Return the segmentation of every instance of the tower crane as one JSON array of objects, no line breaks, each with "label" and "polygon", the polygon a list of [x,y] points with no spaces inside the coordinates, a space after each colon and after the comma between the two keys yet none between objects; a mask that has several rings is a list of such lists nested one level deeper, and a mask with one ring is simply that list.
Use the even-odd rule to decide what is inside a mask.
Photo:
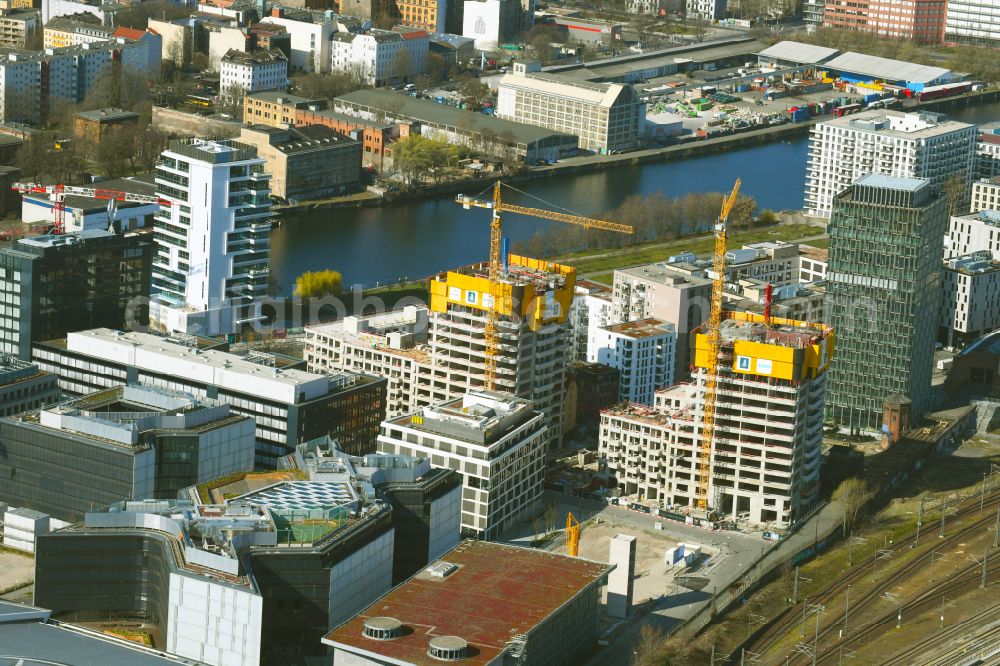
[{"label": "tower crane", "polygon": [[506,271],[502,258],[502,234],[501,215],[505,212],[515,213],[589,228],[628,234],[635,233],[632,226],[569,214],[515,205],[503,202],[501,196],[501,182],[494,183],[492,200],[485,200],[458,194],[455,201],[466,209],[473,207],[491,209],[489,270],[488,277],[492,302],[488,308],[484,333],[485,355],[484,386],[487,390],[495,390],[497,354],[499,346],[499,335],[498,328],[504,290],[502,280]]},{"label": "tower crane", "polygon": [[147,204],[153,203],[163,206],[174,205],[172,201],[153,195],[144,195],[117,190],[71,186],[61,184],[49,185],[28,182],[24,183],[18,183],[12,184],[12,189],[24,194],[31,193],[45,194],[53,197],[54,203],[53,210],[54,218],[53,233],[62,234],[65,230],[65,195],[73,195],[116,202],[142,203]]},{"label": "tower crane", "polygon": [[713,268],[715,276],[712,286],[712,293],[709,326],[706,336],[709,358],[706,376],[705,401],[699,460],[699,478],[696,495],[699,509],[707,511],[712,449],[712,442],[714,435],[720,341],[720,329],[722,318],[722,305],[725,276],[725,258],[727,242],[727,222],[741,186],[741,180],[737,179],[729,196],[724,197],[718,222],[715,226],[715,247],[713,259]]}]

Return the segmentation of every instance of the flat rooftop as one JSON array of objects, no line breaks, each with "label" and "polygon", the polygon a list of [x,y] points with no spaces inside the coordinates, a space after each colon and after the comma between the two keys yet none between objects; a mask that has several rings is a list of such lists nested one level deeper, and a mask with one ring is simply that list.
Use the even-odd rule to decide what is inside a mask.
[{"label": "flat rooftop", "polygon": [[760,321],[751,321],[734,317],[722,320],[720,327],[720,338],[721,344],[731,344],[738,340],[748,341],[793,348],[804,348],[827,336],[830,331],[817,324],[778,319],[773,320],[772,325],[766,326]]},{"label": "flat rooftop", "polygon": [[974,130],[974,125],[949,119],[946,115],[924,111],[872,110],[824,121],[821,125],[909,140],[925,139],[965,130]]},{"label": "flat rooftop", "polygon": [[827,61],[841,52],[837,49],[819,46],[787,40],[783,40],[761,51],[756,55],[766,58],[804,64],[815,64]]},{"label": "flat rooftop", "polygon": [[635,339],[639,339],[663,335],[674,330],[673,325],[658,319],[652,318],[645,318],[647,319],[636,320],[605,327],[607,331],[619,334]]},{"label": "flat rooftop", "polygon": [[[566,274],[560,271],[560,265],[546,263],[546,266],[552,266],[551,270],[532,267],[515,262],[515,255],[511,255],[511,259],[506,272],[501,276],[500,281],[514,286],[525,287],[533,286],[537,289],[546,290],[558,289],[566,285]],[[449,272],[489,279],[489,262],[482,262],[457,268]],[[447,271],[435,277],[439,281],[447,281]]]},{"label": "flat rooftop", "polygon": [[666,285],[681,286],[687,284],[694,286],[712,285],[712,279],[691,275],[679,269],[694,270],[701,270],[701,267],[685,262],[678,262],[675,266],[662,263],[652,264],[623,269],[618,269],[614,272],[646,280],[653,281]]},{"label": "flat rooftop", "polygon": [[[614,566],[537,550],[479,541],[464,541],[431,566],[389,592],[349,621],[337,627],[323,638],[323,643],[422,666],[437,666],[442,662],[428,654],[429,639],[454,635],[468,642],[470,654],[460,663],[471,665],[488,665],[506,650],[511,637],[529,632],[585,589],[598,584]],[[385,641],[366,638],[363,632],[365,621],[378,617],[392,618],[402,623],[405,632],[400,638]],[[427,569],[448,564],[458,567],[445,577],[433,576]]]},{"label": "flat rooftop", "polygon": [[827,61],[824,66],[837,71],[874,77],[890,81],[902,81],[920,83],[930,83],[947,76],[951,73],[948,69],[890,59],[853,52],[845,52]]},{"label": "flat rooftop", "polygon": [[104,108],[87,111],[77,112],[76,117],[99,122],[110,122],[135,119],[138,119],[139,114],[119,108]]}]

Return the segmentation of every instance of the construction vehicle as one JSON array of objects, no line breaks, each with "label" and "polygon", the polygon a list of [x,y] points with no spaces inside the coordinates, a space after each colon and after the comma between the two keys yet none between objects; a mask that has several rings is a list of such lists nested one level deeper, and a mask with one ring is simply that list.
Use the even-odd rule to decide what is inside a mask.
[{"label": "construction vehicle", "polygon": [[53,209],[54,221],[51,233],[60,234],[65,233],[65,195],[73,195],[109,201],[112,206],[118,202],[141,203],[146,204],[155,203],[161,206],[169,206],[175,203],[171,201],[154,195],[145,195],[116,190],[71,186],[66,186],[62,184],[46,185],[29,183],[13,183],[12,189],[23,194],[35,193],[49,195],[54,203]]},{"label": "construction vehicle", "polygon": [[497,181],[493,187],[492,200],[486,200],[459,194],[454,201],[467,210],[472,207],[491,209],[489,269],[488,274],[492,302],[488,308],[484,336],[485,351],[484,386],[487,390],[495,390],[497,353],[499,346],[499,338],[498,327],[504,292],[502,282],[507,270],[502,257],[503,241],[501,219],[502,213],[508,212],[577,225],[585,228],[633,234],[635,229],[631,226],[564,213],[503,203],[501,196],[501,182]]},{"label": "construction vehicle", "polygon": [[742,180],[737,179],[729,196],[724,197],[718,222],[715,226],[715,247],[713,259],[713,269],[715,274],[712,286],[712,294],[709,327],[706,334],[709,352],[709,360],[706,377],[704,416],[699,455],[699,478],[696,490],[698,509],[707,512],[712,452],[712,442],[714,435],[720,343],[720,329],[722,318],[723,293],[725,280],[725,258],[727,242],[727,226],[728,218],[736,201]]},{"label": "construction vehicle", "polygon": [[576,557],[579,555],[579,544],[581,529],[581,525],[571,512],[568,512],[566,522],[566,542],[567,552],[569,556]]}]

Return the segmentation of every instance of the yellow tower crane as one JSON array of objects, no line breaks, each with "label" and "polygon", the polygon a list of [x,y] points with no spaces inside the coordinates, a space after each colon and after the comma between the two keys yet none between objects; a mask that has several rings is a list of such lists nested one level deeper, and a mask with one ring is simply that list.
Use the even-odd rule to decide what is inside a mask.
[{"label": "yellow tower crane", "polygon": [[581,525],[570,511],[567,516],[566,525],[566,542],[567,552],[569,556],[576,557],[579,555],[579,544],[581,529]]},{"label": "yellow tower crane", "polygon": [[504,294],[502,283],[505,271],[501,255],[502,251],[502,237],[501,214],[505,212],[514,213],[577,225],[586,228],[629,234],[634,233],[634,228],[626,225],[574,215],[515,205],[503,202],[501,196],[501,184],[499,180],[494,184],[492,200],[484,200],[459,194],[455,201],[466,209],[473,207],[491,209],[489,271],[490,294],[492,302],[488,308],[484,334],[485,354],[484,387],[488,390],[495,390],[497,353],[499,342],[498,326],[500,314],[504,309],[502,302]]},{"label": "yellow tower crane", "polygon": [[697,487],[697,500],[699,509],[707,511],[713,438],[715,426],[715,414],[717,394],[718,364],[725,266],[725,258],[727,243],[727,224],[729,215],[735,203],[742,181],[737,179],[729,196],[724,198],[718,222],[715,227],[715,247],[713,259],[715,277],[713,283],[710,316],[706,338],[708,345],[709,361],[706,376],[705,399],[702,434],[699,458],[699,479]]}]

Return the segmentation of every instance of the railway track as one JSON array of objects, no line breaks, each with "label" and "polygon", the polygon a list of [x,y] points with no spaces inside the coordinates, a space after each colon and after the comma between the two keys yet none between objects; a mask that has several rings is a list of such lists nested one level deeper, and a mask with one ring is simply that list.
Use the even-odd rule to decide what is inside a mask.
[{"label": "railway track", "polygon": [[[925,656],[935,648],[946,642],[964,638],[972,631],[986,623],[997,622],[996,626],[991,627],[983,634],[973,637],[977,642],[986,639],[994,638],[1000,642],[1000,608],[1000,604],[997,604],[961,622],[943,629],[922,641],[913,645],[886,661],[882,662],[882,666],[902,666],[913,663],[916,657]],[[950,663],[956,651],[964,650],[963,646],[954,646],[939,654],[926,664],[944,665]]]},{"label": "railway track", "polygon": [[[898,609],[902,611],[904,617],[935,610],[942,597],[959,595],[977,588],[981,580],[981,565],[974,564],[964,568],[949,579],[931,588],[909,602],[900,605],[899,609],[893,608],[873,622],[851,630],[850,636],[835,643],[817,656],[816,664],[831,662],[838,657],[837,648],[864,644],[896,626]],[[987,581],[1000,579],[1000,563],[995,566],[988,566]],[[901,661],[891,661],[883,663],[917,664],[904,653],[893,657],[894,660],[900,657]],[[945,637],[939,632],[921,643],[932,645],[938,643]],[[821,647],[824,634],[829,635],[830,631],[820,631]],[[995,607],[989,612],[996,613]],[[910,654],[920,655],[919,651]]]},{"label": "railway track", "polygon": [[[932,552],[940,548],[956,544],[995,522],[995,512],[1000,503],[1000,493],[993,489],[983,503],[982,517],[941,539],[937,538],[938,530],[931,525],[923,527],[919,540],[916,539],[916,530],[907,533],[888,549],[892,556],[917,548],[922,551],[901,568],[878,583],[874,588],[857,599],[851,606],[857,610],[877,599],[899,581],[904,579],[929,562]],[[795,625],[800,623],[805,605],[827,605],[830,600],[843,593],[849,585],[856,584],[872,572],[874,561],[870,556],[865,563],[858,564],[830,584],[818,594],[811,597],[782,612],[751,641],[743,645],[748,652],[762,654],[790,632]],[[948,519],[954,522],[980,513],[980,502],[970,497]],[[838,623],[832,623],[821,629],[821,638],[832,632]]]}]

